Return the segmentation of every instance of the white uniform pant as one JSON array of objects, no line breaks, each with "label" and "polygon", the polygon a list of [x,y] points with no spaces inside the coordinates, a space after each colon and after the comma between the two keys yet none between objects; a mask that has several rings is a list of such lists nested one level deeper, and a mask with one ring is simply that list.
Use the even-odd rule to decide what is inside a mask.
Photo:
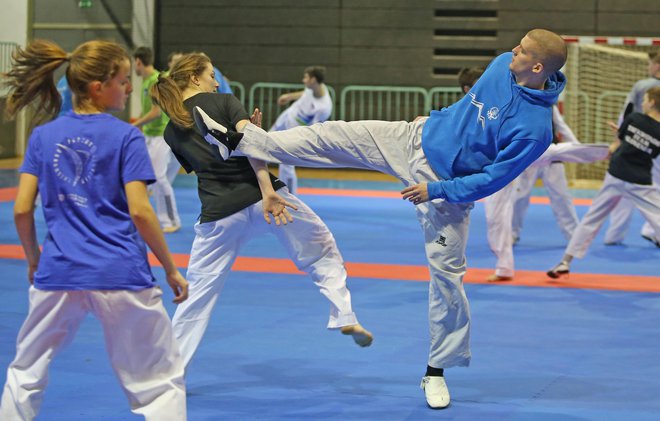
[{"label": "white uniform pant", "polygon": [[296,194],[298,189],[298,178],[296,173],[295,166],[291,165],[283,164],[279,164],[279,173],[278,175],[279,179],[285,183],[292,194]]},{"label": "white uniform pant", "polygon": [[[100,321],[104,332],[106,348],[112,366],[129,401],[133,413],[143,415],[148,421],[175,420],[186,420],[186,402],[183,365],[172,331],[169,318],[161,302],[162,291],[157,287],[136,291],[121,290],[105,291],[46,291],[29,287],[29,313],[18,334],[16,356],[9,366],[0,406],[0,420],[32,420],[38,414],[48,380],[48,367],[59,351],[71,342],[85,316],[90,312]],[[71,405],[88,405],[88,403],[77,401],[74,395],[71,399]]]},{"label": "white uniform pant", "polygon": [[580,222],[566,249],[566,254],[579,258],[583,257],[607,217],[623,197],[629,199],[640,212],[653,229],[655,237],[660,238],[660,190],[651,185],[640,185],[623,181],[607,173],[602,186],[591,206]]},{"label": "white uniform pant", "polygon": [[155,203],[155,209],[157,217],[162,227],[165,228],[182,225],[180,219],[178,212],[172,183],[180,168],[180,165],[162,136],[145,136],[146,141],[149,154],[156,178],[156,182],[150,186]]},{"label": "white uniform pant", "polygon": [[487,227],[487,237],[490,248],[497,258],[495,275],[502,277],[514,277],[513,239],[511,226],[513,214],[513,197],[515,192],[516,182],[515,180],[503,188],[495,193],[485,198],[484,204]]},{"label": "white uniform pant", "polygon": [[[632,213],[635,207],[632,202],[623,198],[610,214],[609,226],[605,234],[604,241],[607,244],[613,244],[622,243],[628,231],[632,218]],[[660,191],[660,158],[656,158],[652,170],[653,185]],[[654,232],[652,227],[647,221],[643,226],[640,233],[643,237],[654,238]],[[655,237],[659,242],[660,237]]]},{"label": "white uniform pant", "polygon": [[553,214],[562,233],[566,239],[570,240],[579,221],[568,186],[564,164],[558,162],[544,166],[527,168],[517,179],[518,183],[514,197],[512,230],[514,238],[520,238],[524,218],[529,206],[529,202],[536,179],[541,178],[548,195]]},{"label": "white uniform pant", "polygon": [[234,262],[244,244],[254,237],[269,232],[273,233],[285,248],[298,269],[309,274],[324,296],[330,301],[330,315],[327,328],[334,329],[359,323],[352,309],[350,293],[346,286],[347,275],[342,258],[332,234],[320,218],[303,202],[284,187],[277,191],[284,199],[298,207],[297,211],[291,210],[295,223],[278,226],[266,223],[263,217],[263,207],[260,201],[238,212],[217,221],[195,224],[196,237],[193,242],[187,276],[189,283],[189,298],[177,307],[173,320],[173,329],[180,346],[185,365],[189,363],[201,341],[210,319],[211,313],[217,301]]},{"label": "white uniform pant", "polygon": [[[406,186],[439,180],[428,164],[421,148],[421,132],[426,119],[413,122],[356,121],[352,122],[332,121],[276,132],[268,133],[251,124],[246,125],[245,134],[236,151],[240,154],[271,162],[313,167],[349,167],[375,170],[398,177]],[[431,342],[428,364],[437,368],[469,365],[471,356],[469,342],[470,320],[468,303],[462,282],[466,269],[465,251],[469,225],[469,215],[473,203],[448,203],[442,199],[417,205],[417,216],[425,235],[425,246],[431,277],[429,288],[429,318]]]}]

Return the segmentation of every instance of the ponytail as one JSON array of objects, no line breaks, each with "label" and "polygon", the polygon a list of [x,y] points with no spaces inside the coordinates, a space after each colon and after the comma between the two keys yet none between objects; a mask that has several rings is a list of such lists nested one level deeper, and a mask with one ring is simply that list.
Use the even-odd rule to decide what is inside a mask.
[{"label": "ponytail", "polygon": [[10,71],[3,75],[5,79],[4,85],[10,88],[5,111],[5,118],[12,121],[20,110],[34,102],[41,113],[37,118],[41,122],[52,118],[58,113],[61,105],[61,98],[56,88],[54,80],[54,73],[64,62],[69,60],[70,56],[60,47],[53,42],[44,40],[35,40],[24,49],[18,47],[12,54],[12,65]]},{"label": "ponytail", "polygon": [[166,113],[170,119],[176,126],[187,129],[193,128],[193,121],[190,114],[183,104],[183,96],[181,91],[175,82],[169,77],[159,74],[157,83],[151,87],[149,93],[154,103],[160,107],[162,111]]},{"label": "ponytail", "polygon": [[66,78],[74,97],[75,105],[81,106],[90,100],[88,93],[88,85],[94,81],[106,82],[117,74],[123,62],[131,59],[120,44],[108,41],[93,40],[81,44],[71,54],[67,54],[63,49],[53,42],[45,40],[34,40],[24,49],[19,47],[12,54],[12,63],[11,70],[5,74],[5,85],[10,88],[5,112],[7,119],[13,119],[20,110],[34,102],[40,115],[36,116],[39,122],[54,117],[59,111],[61,104],[61,98],[55,86],[54,77],[55,70],[66,61],[69,65],[66,70]]},{"label": "ponytail", "polygon": [[194,125],[192,117],[183,104],[183,91],[190,86],[190,76],[195,75],[200,76],[210,62],[209,57],[201,53],[190,53],[184,55],[176,61],[167,76],[160,74],[157,82],[150,90],[150,94],[155,104],[159,106],[168,116],[175,125],[181,128],[187,129],[191,129]]}]

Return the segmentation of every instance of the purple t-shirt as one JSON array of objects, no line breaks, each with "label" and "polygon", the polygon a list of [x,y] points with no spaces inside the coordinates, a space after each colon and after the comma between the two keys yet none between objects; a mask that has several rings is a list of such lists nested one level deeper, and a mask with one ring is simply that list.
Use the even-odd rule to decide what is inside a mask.
[{"label": "purple t-shirt", "polygon": [[154,279],[148,263],[146,246],[130,217],[124,186],[128,182],[141,180],[151,184],[155,178],[143,136],[138,129],[108,114],[79,115],[71,111],[52,121],[33,130],[20,172],[38,176],[38,187],[48,232],[43,243],[43,250],[34,279],[34,287],[44,290],[139,290],[154,286]]}]

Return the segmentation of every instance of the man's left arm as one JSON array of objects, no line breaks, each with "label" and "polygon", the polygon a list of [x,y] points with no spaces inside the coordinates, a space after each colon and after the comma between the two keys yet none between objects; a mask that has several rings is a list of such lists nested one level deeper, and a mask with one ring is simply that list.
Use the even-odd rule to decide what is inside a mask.
[{"label": "man's left arm", "polygon": [[475,201],[488,196],[498,191],[516,178],[547,149],[547,145],[540,141],[526,139],[512,141],[505,149],[499,152],[494,162],[486,166],[478,173],[428,184],[429,199],[444,199],[450,203],[469,202]]}]

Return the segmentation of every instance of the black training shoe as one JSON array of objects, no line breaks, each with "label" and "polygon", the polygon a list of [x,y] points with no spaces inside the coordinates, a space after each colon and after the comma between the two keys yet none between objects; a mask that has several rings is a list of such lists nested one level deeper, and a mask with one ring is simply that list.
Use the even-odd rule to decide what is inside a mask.
[{"label": "black training shoe", "polygon": [[553,279],[557,279],[563,277],[568,277],[570,270],[569,264],[565,261],[561,261],[561,262],[551,269],[546,272],[547,276]]},{"label": "black training shoe", "polygon": [[218,123],[209,116],[199,107],[195,106],[193,110],[193,116],[195,124],[205,139],[209,144],[217,146],[218,149],[223,160],[227,160],[230,156],[233,149],[230,145],[228,131],[225,127]]}]

